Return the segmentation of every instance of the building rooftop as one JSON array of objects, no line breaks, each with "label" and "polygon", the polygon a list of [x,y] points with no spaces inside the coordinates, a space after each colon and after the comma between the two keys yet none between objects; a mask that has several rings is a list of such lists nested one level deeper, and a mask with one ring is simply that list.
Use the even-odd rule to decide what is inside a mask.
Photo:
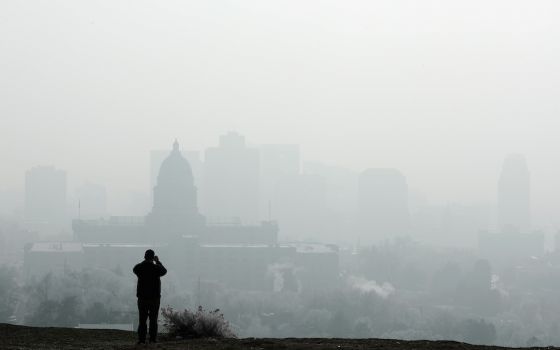
[{"label": "building rooftop", "polygon": [[338,253],[338,248],[336,245],[315,243],[291,242],[289,243],[283,243],[274,245],[264,244],[203,244],[199,246],[202,248],[274,248],[272,247],[281,248],[288,248],[295,249],[297,253],[313,253],[317,254],[332,253]]},{"label": "building rooftop", "polygon": [[54,253],[58,252],[62,253],[77,252],[82,252],[83,250],[82,244],[77,242],[37,242],[32,244],[31,248],[28,250],[31,252],[45,252]]},{"label": "building rooftop", "polygon": [[283,243],[279,246],[286,247],[290,247],[295,248],[297,253],[312,253],[317,254],[322,253],[320,254],[329,253],[338,253],[338,248],[336,245],[319,243],[305,242],[290,242],[288,243]]},{"label": "building rooftop", "polygon": [[168,245],[158,245],[139,243],[83,243],[83,247],[86,248],[97,248],[101,247],[116,248],[143,248],[147,249],[152,248],[158,248],[163,247]]},{"label": "building rooftop", "polygon": [[73,224],[91,225],[100,226],[140,226],[145,224],[145,216],[112,216],[108,218],[90,219],[86,220],[78,219],[73,220]]},{"label": "building rooftop", "polygon": [[268,248],[273,247],[272,245],[262,244],[203,244],[199,246],[202,248]]}]

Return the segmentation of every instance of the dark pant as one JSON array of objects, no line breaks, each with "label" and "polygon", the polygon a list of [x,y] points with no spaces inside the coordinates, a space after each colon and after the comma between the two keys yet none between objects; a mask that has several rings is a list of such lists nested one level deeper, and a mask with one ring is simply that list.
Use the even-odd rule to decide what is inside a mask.
[{"label": "dark pant", "polygon": [[160,302],[160,298],[150,299],[138,298],[139,321],[138,330],[139,341],[145,342],[146,338],[147,328],[146,322],[149,317],[149,337],[150,341],[156,341],[157,335],[157,322],[159,311]]}]

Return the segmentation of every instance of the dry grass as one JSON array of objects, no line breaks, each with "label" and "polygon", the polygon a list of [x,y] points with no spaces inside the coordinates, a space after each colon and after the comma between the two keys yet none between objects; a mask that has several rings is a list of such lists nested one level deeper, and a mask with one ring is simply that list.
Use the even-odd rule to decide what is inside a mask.
[{"label": "dry grass", "polygon": [[136,346],[136,333],[123,331],[105,330],[90,330],[63,328],[41,328],[16,326],[0,324],[0,349],[16,349],[21,350],[42,349],[46,350],[63,349],[72,350],[83,349],[94,350],[116,349],[120,350],[131,349],[148,349],[152,348],[172,350],[208,350],[212,349],[221,350],[227,350],[288,349],[292,350],[309,349],[317,350],[322,349],[334,349],[338,350],[347,349],[420,350],[426,350],[430,349],[441,350],[469,349],[474,350],[505,349],[497,347],[475,346],[462,343],[445,341],[434,342],[430,341],[406,341],[375,339],[315,339],[307,338],[297,339],[293,338],[279,339],[256,339],[252,338],[238,339],[232,339],[228,338],[220,339],[211,338],[186,340],[163,340],[156,345]]}]

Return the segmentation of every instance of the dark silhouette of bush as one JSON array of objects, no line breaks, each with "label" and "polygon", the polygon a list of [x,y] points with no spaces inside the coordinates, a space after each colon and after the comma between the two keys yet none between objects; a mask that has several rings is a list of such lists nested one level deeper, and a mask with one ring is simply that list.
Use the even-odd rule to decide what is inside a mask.
[{"label": "dark silhouette of bush", "polygon": [[212,311],[206,311],[200,305],[195,313],[187,309],[181,311],[176,311],[172,308],[168,306],[162,310],[162,314],[165,326],[168,331],[169,336],[173,337],[190,338],[235,338],[236,336],[232,330],[228,321],[224,319],[223,315],[219,309]]}]

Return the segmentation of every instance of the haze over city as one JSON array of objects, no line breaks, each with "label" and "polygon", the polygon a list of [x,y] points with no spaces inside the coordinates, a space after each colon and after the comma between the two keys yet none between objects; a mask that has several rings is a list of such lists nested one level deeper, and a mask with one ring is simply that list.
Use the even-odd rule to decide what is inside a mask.
[{"label": "haze over city", "polygon": [[558,5],[553,2],[498,1],[458,4],[430,0],[421,4],[404,1],[355,1],[349,6],[336,1],[264,3],[257,1],[229,2],[175,2],[149,5],[135,2],[78,4],[54,2],[2,3],[2,44],[2,145],[0,154],[5,161],[0,180],[0,190],[23,190],[22,173],[36,164],[49,164],[68,170],[71,188],[87,181],[105,184],[110,190],[110,207],[122,213],[120,191],[146,191],[149,150],[165,148],[177,137],[185,149],[201,150],[216,144],[218,135],[233,130],[243,133],[251,143],[300,143],[303,159],[343,166],[358,171],[371,167],[395,167],[405,174],[411,188],[436,202],[493,202],[495,184],[504,155],[519,152],[527,156],[533,178],[534,220],[551,229],[559,224],[557,216],[560,168],[555,162],[558,101]]},{"label": "haze over city", "polygon": [[107,1],[83,2],[56,1],[0,2],[0,322],[21,325],[137,329],[133,266],[143,258],[153,265],[163,262],[170,274],[162,278],[161,301],[177,309],[220,308],[240,337],[324,337],[452,340],[509,346],[558,345],[560,276],[560,21],[559,2],[509,0],[454,2],[440,0],[322,1]]}]

